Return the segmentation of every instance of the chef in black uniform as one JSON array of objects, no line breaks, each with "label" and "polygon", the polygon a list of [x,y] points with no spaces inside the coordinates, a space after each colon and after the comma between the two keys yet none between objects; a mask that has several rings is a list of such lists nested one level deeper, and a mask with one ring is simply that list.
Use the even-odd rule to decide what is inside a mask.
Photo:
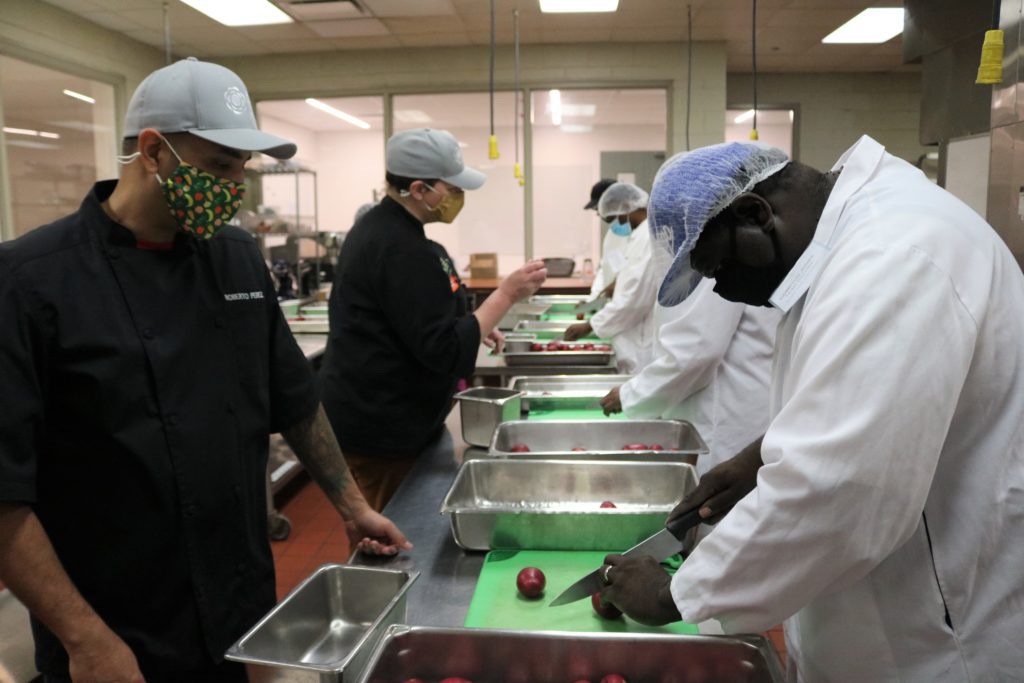
[{"label": "chef in black uniform", "polygon": [[139,86],[128,108],[122,179],[97,183],[76,212],[0,247],[0,576],[31,612],[37,665],[47,682],[245,681],[244,667],[223,662],[223,652],[275,604],[274,566],[266,527],[265,476],[269,433],[281,432],[348,524],[351,537],[372,552],[394,552],[409,544],[390,521],[370,509],[355,485],[318,400],[309,366],[282,317],[264,261],[249,234],[226,225],[244,193],[244,165],[253,150],[288,159],[296,145],[258,130],[245,86],[234,72],[188,58],[154,72]]},{"label": "chef in black uniform", "polygon": [[442,246],[426,238],[423,224],[438,221],[451,224],[462,208],[466,191],[480,188],[486,179],[483,173],[465,166],[458,141],[446,130],[416,129],[397,133],[386,144],[387,195],[353,226],[342,247],[330,300],[330,339],[322,371],[323,403],[357,481],[373,508],[381,510],[416,461],[440,436],[459,380],[472,375],[480,342],[500,348],[504,339],[495,328],[512,304],[533,294],[547,277],[542,261],[532,261],[508,276],[475,312],[469,312],[464,289],[451,259]]}]

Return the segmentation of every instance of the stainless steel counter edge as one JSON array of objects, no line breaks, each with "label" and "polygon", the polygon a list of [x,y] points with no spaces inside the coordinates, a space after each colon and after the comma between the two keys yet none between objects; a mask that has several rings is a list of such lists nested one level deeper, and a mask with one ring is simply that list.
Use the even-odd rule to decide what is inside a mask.
[{"label": "stainless steel counter edge", "polygon": [[408,594],[407,609],[407,623],[416,625],[462,627],[486,553],[465,551],[455,545],[448,521],[439,511],[444,497],[449,489],[464,458],[486,457],[486,449],[472,448],[463,442],[457,405],[446,421],[447,429],[435,445],[422,455],[384,510],[384,514],[397,524],[415,546],[412,551],[388,558],[379,558],[356,553],[351,560],[352,564],[420,572],[420,579]]}]

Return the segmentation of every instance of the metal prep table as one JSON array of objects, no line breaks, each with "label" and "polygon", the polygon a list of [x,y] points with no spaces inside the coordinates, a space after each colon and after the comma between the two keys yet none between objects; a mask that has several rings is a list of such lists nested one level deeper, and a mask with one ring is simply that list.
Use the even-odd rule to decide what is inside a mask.
[{"label": "metal prep table", "polygon": [[439,513],[441,504],[464,458],[485,456],[486,450],[469,446],[461,439],[461,423],[457,406],[446,420],[447,430],[436,445],[421,457],[383,511],[407,536],[415,546],[412,551],[388,558],[373,557],[355,553],[351,562],[360,565],[419,571],[420,577],[414,589],[408,593],[408,624],[462,627],[486,553],[464,551],[455,544],[448,520]]},{"label": "metal prep table", "polygon": [[501,386],[507,386],[512,377],[528,375],[535,376],[568,375],[584,374],[588,375],[599,374],[617,374],[618,371],[614,362],[602,366],[588,365],[519,365],[512,367],[507,365],[502,355],[492,355],[489,348],[481,346],[478,353],[474,375],[481,378],[496,377]]}]

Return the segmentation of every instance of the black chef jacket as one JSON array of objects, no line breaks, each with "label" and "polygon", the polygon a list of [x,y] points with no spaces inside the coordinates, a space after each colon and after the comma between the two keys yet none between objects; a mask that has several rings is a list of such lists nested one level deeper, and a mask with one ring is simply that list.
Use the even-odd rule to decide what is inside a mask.
[{"label": "black chef jacket", "polygon": [[423,224],[388,196],[355,225],[343,242],[329,304],[330,338],[321,374],[323,402],[341,446],[358,454],[403,457],[418,455],[440,433],[459,379],[473,373],[480,340],[480,328],[474,316],[468,315],[465,290],[445,249],[425,236]]},{"label": "black chef jacket", "polygon": [[[170,251],[137,250],[132,232],[113,222],[99,205],[112,193],[116,180],[98,183],[75,213],[0,247],[0,501],[32,504],[74,584],[95,610],[132,647],[148,680],[212,663],[275,603],[274,568],[267,535],[265,480],[269,436],[312,414],[317,404],[311,370],[284,321],[264,262],[251,236],[229,227],[209,241],[197,241],[181,233]],[[38,669],[49,675],[67,675],[67,658],[58,640],[40,624],[34,622]]]}]

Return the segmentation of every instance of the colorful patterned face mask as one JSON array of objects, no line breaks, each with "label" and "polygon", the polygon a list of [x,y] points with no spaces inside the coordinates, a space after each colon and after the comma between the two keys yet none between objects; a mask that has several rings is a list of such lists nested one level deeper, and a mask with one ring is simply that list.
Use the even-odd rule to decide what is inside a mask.
[{"label": "colorful patterned face mask", "polygon": [[184,162],[171,145],[164,141],[180,163],[165,180],[156,173],[156,179],[161,185],[172,216],[182,230],[192,234],[198,239],[209,239],[229,221],[238,212],[245,190],[245,185],[217,176]]}]

